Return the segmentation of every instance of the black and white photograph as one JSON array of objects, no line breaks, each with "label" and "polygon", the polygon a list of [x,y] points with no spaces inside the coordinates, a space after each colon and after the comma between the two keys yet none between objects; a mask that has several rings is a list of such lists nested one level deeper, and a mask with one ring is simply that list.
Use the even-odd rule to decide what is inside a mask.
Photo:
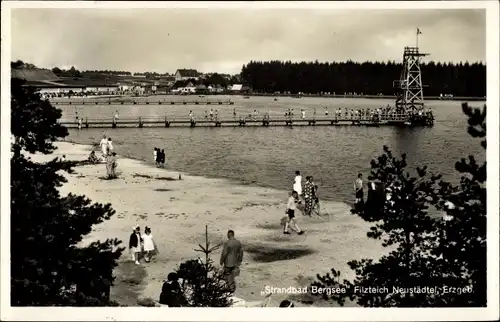
[{"label": "black and white photograph", "polygon": [[[2,320],[125,320],[278,321],[457,320],[498,320],[499,299],[499,199],[498,3],[493,1],[359,2],[165,2],[3,1],[2,6],[2,138],[1,294]],[[368,311],[363,308],[403,308],[409,311]],[[226,313],[199,308],[227,308]],[[302,309],[275,311],[270,308]]]}]

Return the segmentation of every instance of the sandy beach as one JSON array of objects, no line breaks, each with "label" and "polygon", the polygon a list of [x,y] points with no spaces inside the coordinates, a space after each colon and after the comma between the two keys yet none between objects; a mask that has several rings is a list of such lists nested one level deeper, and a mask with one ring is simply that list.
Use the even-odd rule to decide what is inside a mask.
[{"label": "sandy beach", "polygon": [[[350,205],[337,202],[321,202],[323,216],[314,218],[304,217],[299,212],[298,221],[301,228],[307,232],[303,235],[283,235],[280,221],[284,216],[288,192],[253,186],[236,185],[225,180],[192,176],[169,169],[160,169],[141,161],[118,157],[118,180],[105,180],[106,172],[105,164],[79,166],[74,168],[75,173],[66,176],[69,180],[61,189],[62,194],[72,193],[86,196],[94,202],[111,203],[116,213],[110,220],[96,226],[83,243],[117,237],[126,248],[133,225],[149,226],[161,252],[154,261],[137,266],[131,261],[128,248],[123,254],[115,271],[116,280],[112,290],[112,299],[123,305],[137,305],[140,298],[158,299],[163,281],[168,273],[177,268],[181,262],[198,257],[202,254],[193,250],[204,241],[205,225],[208,225],[209,238],[212,245],[222,243],[226,238],[226,230],[233,229],[244,247],[245,254],[235,296],[251,302],[262,301],[265,297],[261,294],[265,286],[276,287],[306,287],[318,273],[325,274],[333,267],[341,271],[344,278],[353,279],[353,272],[345,265],[349,260],[365,258],[379,258],[384,251],[381,244],[365,237],[370,225],[350,213]],[[46,156],[37,154],[32,158],[38,162],[43,162],[65,154],[68,160],[85,160],[93,147],[58,141],[56,153]],[[291,296],[286,294],[274,294],[271,299],[270,306],[277,306],[280,301]],[[308,305],[325,306],[332,304],[317,301]],[[214,253],[214,261],[218,264],[220,254],[220,249]]]}]

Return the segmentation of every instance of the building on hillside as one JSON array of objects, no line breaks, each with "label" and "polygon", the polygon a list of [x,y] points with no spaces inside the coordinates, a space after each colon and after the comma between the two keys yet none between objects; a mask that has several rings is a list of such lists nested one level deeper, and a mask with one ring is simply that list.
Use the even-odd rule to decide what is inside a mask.
[{"label": "building on hillside", "polygon": [[175,74],[175,81],[178,81],[192,79],[198,80],[199,78],[199,74],[196,70],[192,69],[178,69]]},{"label": "building on hillside", "polygon": [[233,85],[228,87],[228,90],[235,94],[238,93],[246,93],[250,92],[250,88],[247,86],[240,84],[235,84]]}]

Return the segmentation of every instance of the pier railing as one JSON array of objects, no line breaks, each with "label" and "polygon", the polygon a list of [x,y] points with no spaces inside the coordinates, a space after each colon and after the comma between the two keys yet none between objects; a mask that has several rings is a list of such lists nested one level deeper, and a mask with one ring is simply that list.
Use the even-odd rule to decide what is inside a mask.
[{"label": "pier railing", "polygon": [[[249,125],[276,126],[309,125],[309,126],[320,125],[331,125],[344,124],[374,126],[382,125],[401,124],[411,121],[414,115],[402,114],[362,115],[340,115],[305,118],[298,116],[277,116],[237,115],[232,117],[226,117],[222,118],[218,115],[202,117],[190,116],[185,117],[155,116],[144,116],[112,117],[92,118],[86,117],[70,120],[61,120],[60,124],[70,127],[90,128],[91,127],[141,127],[145,126],[154,127],[187,126],[193,127],[198,126],[214,126],[219,127],[224,125],[241,126]],[[422,119],[427,118],[427,116],[423,116]]]}]

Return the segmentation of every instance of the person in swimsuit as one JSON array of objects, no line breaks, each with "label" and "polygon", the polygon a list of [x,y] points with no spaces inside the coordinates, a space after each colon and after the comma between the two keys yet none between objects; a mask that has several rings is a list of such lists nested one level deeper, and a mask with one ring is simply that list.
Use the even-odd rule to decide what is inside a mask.
[{"label": "person in swimsuit", "polygon": [[363,186],[362,174],[360,173],[359,173],[357,178],[354,183],[355,195],[356,200],[355,203],[358,204],[363,203],[364,199]]}]

